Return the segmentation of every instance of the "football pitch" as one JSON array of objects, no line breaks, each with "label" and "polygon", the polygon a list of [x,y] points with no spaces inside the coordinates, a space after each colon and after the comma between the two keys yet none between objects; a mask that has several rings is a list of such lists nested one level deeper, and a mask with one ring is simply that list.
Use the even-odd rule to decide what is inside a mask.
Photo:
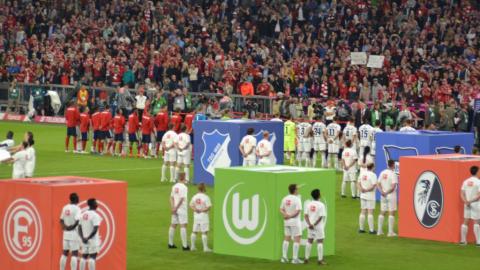
[{"label": "football pitch", "polygon": [[[148,160],[133,158],[125,158],[83,155],[64,152],[65,126],[45,125],[8,122],[0,122],[0,140],[2,140],[8,130],[14,131],[16,145],[20,142],[25,131],[34,132],[37,157],[35,176],[49,176],[74,175],[128,181],[128,212],[127,265],[129,270],[172,269],[253,269],[316,269],[320,267],[312,262],[308,265],[287,265],[271,261],[218,255],[211,253],[206,254],[200,251],[185,252],[180,249],[172,250],[167,249],[167,236],[170,219],[169,199],[171,184],[160,182],[161,161],[157,159]],[[336,207],[336,255],[325,258],[328,264],[327,269],[433,269],[480,269],[480,248],[471,245],[465,246],[428,241],[381,237],[357,233],[358,225],[359,201],[348,198],[343,199],[337,196]],[[0,179],[11,178],[11,167],[1,163],[0,168]],[[190,199],[197,189],[191,184],[189,194]],[[341,183],[341,174],[337,174],[337,192]],[[176,244],[180,247],[180,238],[178,231],[175,237]],[[213,199],[214,188],[208,188],[207,193]],[[209,245],[212,246],[213,238],[209,234]],[[196,248],[201,250],[201,244],[198,240]],[[215,207],[209,216],[212,220]],[[191,223],[187,232],[191,234]],[[456,232],[460,228],[450,228]],[[377,206],[375,217],[379,211]],[[190,215],[189,221],[193,220]]]}]

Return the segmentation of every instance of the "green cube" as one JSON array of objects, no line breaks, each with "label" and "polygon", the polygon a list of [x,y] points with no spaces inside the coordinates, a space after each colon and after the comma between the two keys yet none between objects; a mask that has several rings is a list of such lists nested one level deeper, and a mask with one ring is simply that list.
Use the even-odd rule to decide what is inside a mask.
[{"label": "green cube", "polygon": [[[215,170],[215,196],[216,208],[214,214],[214,252],[220,254],[275,260],[281,259],[281,247],[284,235],[283,219],[279,209],[283,197],[288,195],[288,184],[297,184],[299,188],[299,194],[303,203],[303,208],[311,199],[310,192],[317,187],[321,192],[321,200],[325,203],[327,210],[327,223],[325,229],[324,256],[333,255],[335,250],[335,183],[336,175],[334,170],[281,166],[272,166],[270,167],[244,167],[220,168]],[[304,246],[307,238],[307,231],[302,209],[301,215],[303,231],[302,246]],[[316,245],[312,245],[312,255],[316,254]],[[301,248],[302,255],[305,248]]]}]

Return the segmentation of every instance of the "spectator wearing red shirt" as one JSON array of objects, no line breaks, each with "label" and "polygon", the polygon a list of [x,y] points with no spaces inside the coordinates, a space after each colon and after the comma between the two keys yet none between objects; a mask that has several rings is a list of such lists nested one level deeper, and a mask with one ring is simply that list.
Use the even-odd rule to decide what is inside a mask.
[{"label": "spectator wearing red shirt", "polygon": [[73,103],[75,102],[69,102],[68,107],[65,112],[65,117],[67,128],[67,134],[65,142],[65,152],[68,152],[69,145],[69,141],[70,137],[73,137],[73,148],[74,146],[73,152],[77,154],[77,132],[76,127],[78,126],[80,119],[80,115],[77,106]]},{"label": "spectator wearing red shirt", "polygon": [[174,124],[173,125],[173,130],[178,134],[180,131],[181,124],[182,122],[182,118],[180,114],[180,110],[177,109],[175,113],[171,116],[170,123]]},{"label": "spectator wearing red shirt", "polygon": [[96,153],[97,151],[97,147],[99,143],[99,141],[101,137],[100,133],[101,115],[98,108],[96,108],[94,113],[93,113],[91,117],[93,132],[93,138],[92,153]]},{"label": "spectator wearing red shirt", "polygon": [[80,110],[80,127],[82,146],[82,153],[86,153],[86,144],[88,140],[88,135],[90,124],[90,118],[89,111],[88,107],[81,107]]},{"label": "spectator wearing red shirt", "polygon": [[115,153],[115,147],[114,145],[113,150],[114,154],[119,156],[122,155],[123,144],[124,140],[124,136],[125,118],[122,113],[122,109],[117,109],[116,115],[113,119],[114,139],[116,146],[118,146],[118,153]]},{"label": "spectator wearing red shirt", "polygon": [[151,134],[154,130],[154,122],[148,111],[149,110],[145,110],[142,117],[142,138],[143,154],[144,158],[148,158],[149,156],[149,145],[151,142]]},{"label": "spectator wearing red shirt", "polygon": [[167,108],[166,106],[163,106],[160,110],[155,117],[154,126],[155,124],[156,132],[156,149],[155,156],[158,156],[159,151],[162,139],[164,135],[168,129],[168,124],[169,118]]},{"label": "spectator wearing red shirt", "polygon": [[113,144],[111,131],[110,131],[112,124],[112,114],[111,114],[109,105],[106,105],[103,111],[101,112],[100,117],[100,142],[98,152],[103,155],[104,145],[107,141],[108,145],[106,150],[106,153],[109,153]]},{"label": "spectator wearing red shirt", "polygon": [[129,144],[129,157],[133,157],[133,144],[136,143],[137,145],[137,157],[140,157],[141,148],[137,137],[137,132],[140,128],[138,116],[137,109],[133,109],[132,113],[128,116],[128,124]]}]

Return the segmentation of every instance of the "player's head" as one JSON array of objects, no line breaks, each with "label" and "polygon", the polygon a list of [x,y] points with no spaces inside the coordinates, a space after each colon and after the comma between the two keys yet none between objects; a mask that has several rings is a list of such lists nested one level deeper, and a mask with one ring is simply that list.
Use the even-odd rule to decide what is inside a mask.
[{"label": "player's head", "polygon": [[470,172],[472,176],[473,176],[477,175],[479,168],[478,166],[473,166],[470,168]]},{"label": "player's head", "polygon": [[246,134],[248,135],[252,135],[254,132],[254,128],[248,128]]},{"label": "player's head", "polygon": [[185,183],[186,181],[186,176],[184,172],[179,172],[178,175],[178,181],[182,183]]},{"label": "player's head", "polygon": [[321,196],[320,190],[318,189],[314,189],[313,191],[312,189],[311,195],[314,200],[319,200]]},{"label": "player's head", "polygon": [[268,131],[264,131],[263,133],[263,137],[264,139],[268,139],[269,137],[269,132]]},{"label": "player's head", "polygon": [[345,144],[347,148],[350,148],[352,145],[352,141],[351,140],[347,140]]},{"label": "player's head", "polygon": [[405,126],[411,126],[412,125],[412,121],[410,119],[406,119],[404,123],[405,123]]},{"label": "player's head", "polygon": [[198,187],[198,191],[204,193],[206,192],[206,187],[205,183],[201,182],[202,183],[199,183]]},{"label": "player's head", "polygon": [[6,135],[6,138],[9,139],[13,139],[14,134],[13,131],[8,131]]},{"label": "player's head", "polygon": [[88,205],[90,210],[96,210],[98,205],[97,206],[97,202],[95,198],[90,198],[89,200],[88,198],[87,205]]},{"label": "player's head", "polygon": [[122,110],[121,109],[117,109],[116,112],[118,115],[122,115]]},{"label": "player's head", "polygon": [[79,197],[77,193],[71,193],[69,197],[71,205],[72,204],[78,204],[79,202]]},{"label": "player's head", "polygon": [[295,184],[290,184],[288,187],[289,193],[293,195],[297,194],[298,190],[297,185]]},{"label": "player's head", "polygon": [[28,141],[29,139],[33,139],[33,133],[31,131],[27,131],[24,135],[24,141]]},{"label": "player's head", "polygon": [[374,167],[374,165],[375,164],[371,163],[367,165],[367,169],[370,171],[372,171]]},{"label": "player's head", "polygon": [[393,169],[394,169],[395,165],[395,161],[390,159],[390,161],[389,159],[387,163],[388,167],[388,168]]},{"label": "player's head", "polygon": [[182,133],[183,132],[186,132],[187,128],[188,127],[184,124],[182,124],[180,129]]},{"label": "player's head", "polygon": [[460,145],[456,145],[455,147],[454,145],[454,153],[460,153],[461,151],[461,146]]},{"label": "player's head", "polygon": [[22,144],[22,148],[25,149],[28,147],[28,141],[23,141]]},{"label": "player's head", "polygon": [[30,147],[34,145],[34,139],[33,138],[29,138],[29,140],[27,142],[29,146]]},{"label": "player's head", "polygon": [[380,127],[381,125],[381,121],[380,120],[376,120],[375,125],[376,127]]}]

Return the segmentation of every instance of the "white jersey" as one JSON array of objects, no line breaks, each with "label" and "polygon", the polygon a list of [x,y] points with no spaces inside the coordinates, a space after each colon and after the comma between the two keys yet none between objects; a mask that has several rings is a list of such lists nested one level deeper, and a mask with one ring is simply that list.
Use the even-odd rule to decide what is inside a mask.
[{"label": "white jersey", "polygon": [[401,130],[398,131],[403,132],[412,132],[416,131],[416,129],[410,126],[405,126],[399,129]]},{"label": "white jersey", "polygon": [[246,158],[250,160],[255,160],[256,156],[255,153],[255,149],[257,144],[257,140],[254,136],[250,135],[247,135],[243,137],[240,143],[240,145],[245,153],[249,153],[247,157]]},{"label": "white jersey", "polygon": [[375,137],[377,133],[382,133],[383,131],[382,129],[378,127],[374,127],[371,132],[370,139],[372,143],[372,145],[374,145],[376,141],[376,137]]},{"label": "white jersey", "polygon": [[[99,227],[102,221],[102,219],[95,210],[88,210],[85,212],[80,214],[79,220],[79,224],[82,228],[83,238],[87,238],[90,236],[94,229],[94,227]],[[91,239],[94,243],[99,244],[100,240],[99,234],[99,230],[98,230],[94,237]]]},{"label": "white jersey", "polygon": [[177,206],[181,199],[183,198],[183,200],[181,204],[178,208],[177,210],[177,214],[181,214],[185,215],[187,214],[188,194],[188,189],[186,185],[182,183],[176,183],[172,188],[171,195],[170,195],[173,200],[174,206]]},{"label": "white jersey", "polygon": [[334,139],[336,136],[336,138],[333,142],[334,144],[338,144],[339,143],[339,139],[338,136],[341,131],[341,127],[339,124],[335,123],[330,123],[326,128],[327,137],[329,141]]},{"label": "white jersey", "polygon": [[[196,193],[192,198],[190,202],[190,206],[193,207],[198,210],[203,211],[211,207],[212,205],[209,196],[203,193]],[[194,212],[194,224],[205,224],[209,223],[209,221],[208,212],[204,212],[198,213]]]},{"label": "white jersey", "polygon": [[[183,132],[177,135],[177,140],[176,140],[178,147],[178,151],[190,151],[191,149],[191,142],[190,135],[186,133]],[[188,146],[186,149],[182,150],[180,150],[180,148],[182,149],[186,147],[188,144]]]},{"label": "white jersey", "polygon": [[354,126],[350,124],[346,124],[348,125],[343,129],[343,138],[345,142],[349,140],[352,141],[352,144],[355,145],[355,138],[357,134],[357,128]]},{"label": "white jersey", "polygon": [[287,226],[296,226],[301,225],[301,221],[300,216],[302,208],[302,204],[300,199],[298,196],[292,195],[288,195],[282,199],[280,209],[283,209],[288,215],[292,215],[296,212],[298,211],[298,215],[292,218],[285,220],[284,221],[284,225]]},{"label": "white jersey", "polygon": [[321,222],[316,226],[324,227],[325,220],[326,214],[325,204],[319,201],[310,201],[306,206],[304,210],[304,215],[308,215],[310,223],[313,225],[321,216],[322,218]]},{"label": "white jersey", "polygon": [[360,146],[364,147],[366,146],[370,146],[371,132],[372,134],[373,127],[368,124],[363,124],[358,128],[359,134]]},{"label": "white jersey", "polygon": [[10,139],[6,139],[6,140],[0,142],[0,150],[7,150],[7,151],[11,149],[14,145],[14,140]]},{"label": "white jersey", "polygon": [[34,172],[35,168],[36,160],[36,153],[34,148],[32,147],[34,146],[31,146],[26,149],[27,154],[27,158],[25,166],[25,176],[28,177],[33,177]]},{"label": "white jersey", "polygon": [[307,122],[302,122],[298,124],[297,123],[296,129],[297,127],[297,137],[301,143],[304,140],[306,135],[307,135],[311,128],[311,125]]},{"label": "white jersey", "polygon": [[355,163],[358,158],[356,150],[354,148],[350,147],[351,148],[345,148],[342,153],[342,160],[344,161],[345,165],[350,166],[351,164],[355,164],[349,168],[348,171],[355,171],[356,169]]},{"label": "white jersey", "polygon": [[[465,194],[465,199],[470,201],[471,200],[478,196],[480,192],[480,179],[474,176],[472,176],[464,181],[462,185],[461,189]],[[480,202],[477,201],[476,203],[480,204]]]},{"label": "white jersey", "polygon": [[[361,171],[358,180],[360,184],[363,189],[370,189],[375,186],[376,186],[377,182],[377,177],[374,172],[368,171],[363,171],[362,173]],[[375,187],[372,191],[366,192],[362,192],[360,196],[361,199],[368,200],[375,200]]]},{"label": "white jersey", "polygon": [[14,159],[13,168],[12,179],[17,179],[26,177],[25,176],[25,168],[27,160],[27,151],[25,150],[21,150],[13,155],[13,161]]},{"label": "white jersey", "polygon": [[[77,205],[73,204],[68,204],[63,207],[60,218],[67,227],[70,226],[74,225],[81,217],[81,210]],[[78,231],[79,230],[75,229],[71,231],[66,231],[66,229],[63,233],[63,240],[77,240],[78,238]]]},{"label": "white jersey", "polygon": [[257,145],[256,150],[257,151],[259,156],[269,157],[272,151],[272,145],[270,141],[266,139],[262,139]]},{"label": "white jersey", "polygon": [[[398,177],[396,173],[393,170],[389,169],[384,169],[380,174],[378,180],[379,185],[382,191],[385,192],[389,191],[391,188],[398,184]],[[393,192],[388,195],[389,197],[394,196],[396,196],[396,187]]]},{"label": "white jersey", "polygon": [[326,125],[322,122],[315,122],[312,127],[313,131],[313,134],[315,143],[321,143],[319,144],[325,143],[324,134],[324,130],[326,129]]},{"label": "white jersey", "polygon": [[174,145],[177,141],[178,134],[171,130],[170,130],[166,132],[162,138],[162,142],[166,148],[170,148],[174,146]]}]

